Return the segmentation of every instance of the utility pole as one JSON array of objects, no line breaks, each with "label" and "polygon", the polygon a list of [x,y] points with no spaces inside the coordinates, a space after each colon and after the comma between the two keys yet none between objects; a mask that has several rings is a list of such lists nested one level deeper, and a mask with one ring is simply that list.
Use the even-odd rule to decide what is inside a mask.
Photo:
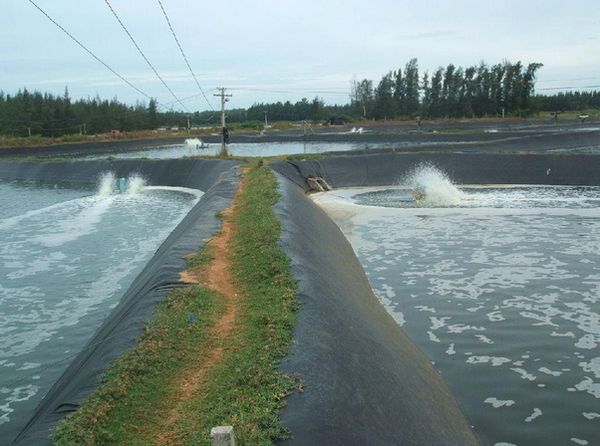
[{"label": "utility pole", "polygon": [[267,118],[268,112],[266,111],[264,111],[265,119],[265,123],[264,125],[265,131],[268,127],[268,122]]},{"label": "utility pole", "polygon": [[229,133],[226,127],[225,118],[225,103],[229,101],[228,98],[232,96],[231,94],[225,94],[226,88],[220,87],[218,89],[219,93],[213,95],[221,98],[221,114],[222,136],[222,142],[220,156],[223,157],[228,157],[227,146],[226,146],[229,141]]}]

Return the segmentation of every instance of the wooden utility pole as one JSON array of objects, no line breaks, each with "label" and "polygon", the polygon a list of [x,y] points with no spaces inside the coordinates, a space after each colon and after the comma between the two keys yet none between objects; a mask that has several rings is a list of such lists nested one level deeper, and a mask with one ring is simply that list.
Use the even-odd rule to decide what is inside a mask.
[{"label": "wooden utility pole", "polygon": [[228,131],[226,127],[225,112],[225,103],[229,101],[228,98],[232,96],[231,94],[225,94],[226,88],[221,87],[217,89],[220,92],[213,95],[221,98],[221,113],[222,135],[222,142],[220,156],[223,157],[228,157],[227,144],[229,141],[229,135]]}]

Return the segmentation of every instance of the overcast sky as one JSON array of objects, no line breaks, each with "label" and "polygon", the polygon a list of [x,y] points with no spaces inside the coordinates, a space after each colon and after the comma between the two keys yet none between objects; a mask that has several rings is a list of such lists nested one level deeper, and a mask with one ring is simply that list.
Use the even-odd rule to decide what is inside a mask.
[{"label": "overcast sky", "polygon": [[[421,72],[452,63],[463,66],[478,64],[482,59],[491,64],[505,60],[544,63],[538,74],[537,90],[553,94],[555,88],[600,86],[600,3],[596,0],[496,0],[410,1],[396,0],[344,1],[232,0],[213,2],[198,0],[161,0],[200,84],[216,109],[218,101],[212,95],[217,86],[229,87],[233,96],[229,107],[246,107],[255,102],[321,97],[328,103],[347,103],[351,79],[370,78],[377,83],[384,73],[402,66],[412,57],[418,57]],[[20,88],[62,93],[67,85],[73,98],[93,96],[118,99],[131,103],[145,98],[120,80],[81,49],[26,0],[2,0],[0,12],[0,90],[13,94]],[[146,93],[165,104],[173,103],[173,98],[148,67],[110,12],[104,0],[34,0],[50,15],[110,66]],[[208,109],[186,67],[156,0],[111,0],[111,4],[147,56],[179,98],[198,95],[184,102],[192,110]]]}]

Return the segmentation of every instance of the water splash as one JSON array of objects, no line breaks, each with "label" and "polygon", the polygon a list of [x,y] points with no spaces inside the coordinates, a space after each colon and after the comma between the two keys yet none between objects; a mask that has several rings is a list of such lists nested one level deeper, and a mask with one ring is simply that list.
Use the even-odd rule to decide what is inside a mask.
[{"label": "water splash", "polygon": [[187,138],[189,139],[185,139],[185,143],[187,146],[191,146],[194,147],[202,145],[202,141],[198,138]]},{"label": "water splash", "polygon": [[102,173],[99,179],[98,183],[97,192],[97,196],[102,197],[107,197],[113,194],[116,186],[116,178],[114,173],[109,171]]},{"label": "water splash", "polygon": [[457,188],[448,177],[447,174],[434,166],[429,164],[420,164],[404,178],[403,183],[412,190],[414,199],[422,206],[452,206],[457,205],[467,198],[466,194]]},{"label": "water splash", "polygon": [[146,180],[140,175],[135,174],[130,176],[127,180],[127,187],[126,191],[128,195],[136,195],[142,192],[146,185]]}]

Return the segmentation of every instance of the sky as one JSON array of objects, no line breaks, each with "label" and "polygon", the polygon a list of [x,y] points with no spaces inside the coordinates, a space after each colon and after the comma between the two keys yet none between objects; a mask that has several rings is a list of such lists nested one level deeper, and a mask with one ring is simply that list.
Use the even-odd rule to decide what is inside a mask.
[{"label": "sky", "polygon": [[[600,89],[600,5],[597,0],[502,0],[405,1],[401,0],[342,1],[236,0],[209,1],[199,0],[161,0],[193,70],[210,103],[203,98],[186,65],[165,20],[157,0],[108,0],[140,47],[176,96],[192,111],[219,108],[218,98],[213,96],[217,87],[226,87],[232,95],[228,108],[247,107],[257,102],[292,101],[318,96],[330,105],[348,103],[351,80],[372,79],[376,85],[384,73],[403,67],[410,58],[418,57],[420,73],[451,63],[461,66],[477,65],[482,60],[492,65],[503,60],[544,63],[538,74],[537,91],[550,94],[566,89]],[[116,98],[128,103],[147,101],[144,96],[126,84],[74,43],[27,0],[0,0],[0,90],[11,94],[22,88],[62,94],[67,85],[72,98],[100,97],[104,99]],[[108,65],[149,96],[154,97],[167,108],[182,109],[137,51],[103,0],[33,0],[46,12]]]}]

